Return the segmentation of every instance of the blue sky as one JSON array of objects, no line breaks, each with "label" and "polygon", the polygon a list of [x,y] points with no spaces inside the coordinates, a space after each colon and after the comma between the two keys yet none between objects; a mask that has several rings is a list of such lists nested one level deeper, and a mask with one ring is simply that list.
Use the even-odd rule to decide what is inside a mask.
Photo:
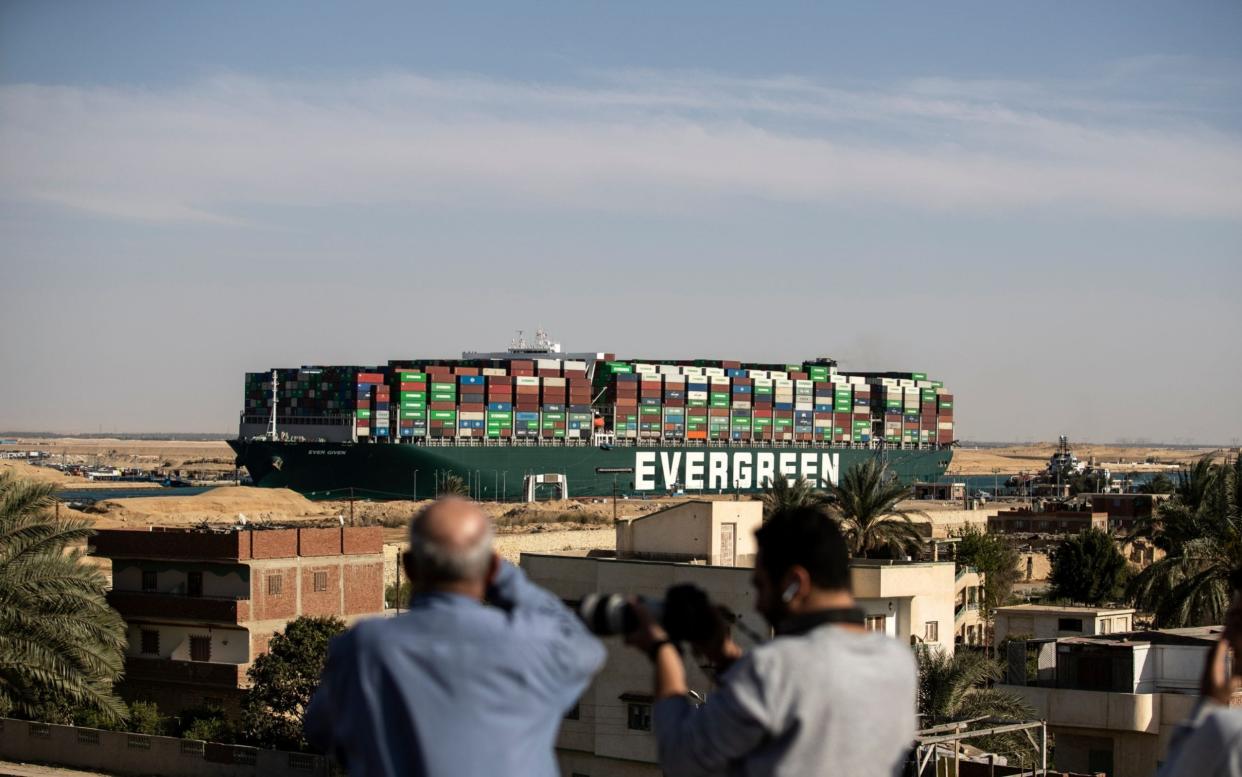
[{"label": "blue sky", "polygon": [[516,328],[547,327],[571,349],[782,360],[834,354],[846,368],[921,370],[942,378],[958,393],[962,437],[1227,442],[1242,436],[1242,302],[1242,7],[1235,3],[676,4],[537,3],[416,7],[405,3],[0,3],[0,366],[0,429],[228,431],[235,423],[244,371],[279,365],[373,361],[501,346]]}]

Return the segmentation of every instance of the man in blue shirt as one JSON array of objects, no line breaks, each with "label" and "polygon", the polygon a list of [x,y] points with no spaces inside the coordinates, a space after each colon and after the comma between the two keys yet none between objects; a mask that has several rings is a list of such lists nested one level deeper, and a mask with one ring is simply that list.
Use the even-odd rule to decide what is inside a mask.
[{"label": "man in blue shirt", "polygon": [[530,582],[518,568],[499,559],[492,549],[492,524],[475,504],[463,499],[442,499],[419,513],[410,524],[410,548],[402,560],[414,588],[409,611],[397,617],[364,621],[331,642],[324,674],[305,716],[306,739],[340,761],[352,775],[556,775],[553,745],[564,714],[571,709],[605,659],[603,646],[559,599]]}]

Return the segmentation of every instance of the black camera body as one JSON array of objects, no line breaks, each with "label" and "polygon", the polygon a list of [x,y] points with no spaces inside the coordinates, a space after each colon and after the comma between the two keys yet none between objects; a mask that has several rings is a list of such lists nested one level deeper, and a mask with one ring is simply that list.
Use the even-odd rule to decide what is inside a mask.
[{"label": "black camera body", "polygon": [[[640,597],[641,602],[675,642],[707,642],[719,633],[723,618],[704,590],[692,584],[678,584],[667,589],[663,600]],[[592,632],[600,636],[624,635],[632,632],[639,627],[638,618],[628,598],[620,594],[593,594],[585,596],[578,609],[578,615]]]}]

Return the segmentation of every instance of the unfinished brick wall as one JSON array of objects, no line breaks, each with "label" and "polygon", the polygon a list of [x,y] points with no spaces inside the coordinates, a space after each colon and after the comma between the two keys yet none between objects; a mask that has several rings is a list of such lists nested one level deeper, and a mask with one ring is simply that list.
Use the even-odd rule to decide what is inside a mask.
[{"label": "unfinished brick wall", "polygon": [[249,531],[251,546],[251,558],[258,559],[297,557],[298,535],[298,530],[294,529],[276,530]]},{"label": "unfinished brick wall", "polygon": [[370,527],[342,528],[342,552],[349,555],[366,555],[383,553],[383,531],[381,526]]},{"label": "unfinished brick wall", "polygon": [[[301,614],[313,616],[341,615],[341,564],[337,562],[329,564],[305,564],[301,570]],[[315,591],[316,573],[323,573],[326,588],[322,591]]]},{"label": "unfinished brick wall", "polygon": [[343,572],[345,615],[354,615],[382,611],[383,607],[383,562],[378,560],[372,563],[349,564],[344,566]]},{"label": "unfinished brick wall", "polygon": [[339,555],[341,551],[342,530],[339,526],[332,528],[304,528],[298,530],[298,555],[305,557],[311,557]]},{"label": "unfinished brick wall", "polygon": [[[253,620],[290,619],[297,616],[298,582],[298,568],[294,565],[279,567],[265,567],[252,570],[251,581],[251,608]],[[271,579],[275,577],[280,578],[279,593],[269,593],[272,588]]]}]

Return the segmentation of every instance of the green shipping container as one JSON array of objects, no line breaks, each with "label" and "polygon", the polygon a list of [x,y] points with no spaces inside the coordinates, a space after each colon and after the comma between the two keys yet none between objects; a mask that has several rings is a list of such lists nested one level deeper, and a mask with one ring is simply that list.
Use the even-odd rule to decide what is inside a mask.
[{"label": "green shipping container", "polygon": [[457,387],[457,383],[447,382],[432,382],[430,385],[432,391],[448,391],[455,392]]},{"label": "green shipping container", "polygon": [[429,419],[435,421],[456,421],[456,411],[450,410],[431,410],[429,413]]},{"label": "green shipping container", "polygon": [[912,373],[912,380],[926,380],[927,378],[926,373]]},{"label": "green shipping container", "polygon": [[360,409],[356,411],[356,417],[362,419],[367,419],[371,418],[371,411],[369,410]]},{"label": "green shipping container", "polygon": [[426,374],[421,372],[399,372],[399,382],[404,383],[413,383],[426,382]]}]

